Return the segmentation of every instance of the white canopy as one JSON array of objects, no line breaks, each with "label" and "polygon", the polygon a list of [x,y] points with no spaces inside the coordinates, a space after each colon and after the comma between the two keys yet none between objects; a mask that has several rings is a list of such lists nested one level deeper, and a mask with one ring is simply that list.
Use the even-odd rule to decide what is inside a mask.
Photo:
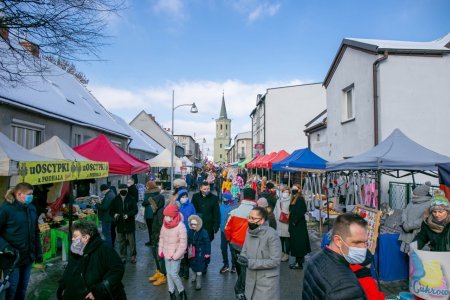
[{"label": "white canopy", "polygon": [[68,145],[57,136],[53,136],[52,138],[30,150],[31,152],[48,157],[64,160],[81,161],[90,161],[83,156],[82,156],[75,151]]},{"label": "white canopy", "polygon": [[188,167],[192,167],[193,166],[193,162],[188,158],[185,156],[181,158],[183,165],[184,166]]},{"label": "white canopy", "polygon": [[41,161],[58,160],[55,158],[51,158],[32,153],[28,150],[12,141],[7,136],[0,132],[0,176],[9,176],[18,174],[17,163],[24,161]]},{"label": "white canopy", "polygon": [[[171,153],[168,149],[164,149],[160,154],[153,158],[145,161],[147,163],[152,167],[157,167],[166,168],[171,167]],[[174,158],[174,167],[182,167],[183,165],[183,161],[177,157],[175,155]]]}]

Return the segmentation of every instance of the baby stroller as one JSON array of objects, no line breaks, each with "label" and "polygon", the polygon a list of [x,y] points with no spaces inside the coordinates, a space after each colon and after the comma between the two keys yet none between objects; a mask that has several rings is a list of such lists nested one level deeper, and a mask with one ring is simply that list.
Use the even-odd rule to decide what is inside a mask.
[{"label": "baby stroller", "polygon": [[[6,289],[9,287],[9,279],[11,274],[15,268],[19,260],[20,256],[17,250],[16,252],[15,250],[14,255],[6,254],[2,252],[0,252],[0,260],[1,264],[0,275],[0,300],[4,300],[5,298]],[[11,265],[11,261],[13,261],[12,263]]]}]

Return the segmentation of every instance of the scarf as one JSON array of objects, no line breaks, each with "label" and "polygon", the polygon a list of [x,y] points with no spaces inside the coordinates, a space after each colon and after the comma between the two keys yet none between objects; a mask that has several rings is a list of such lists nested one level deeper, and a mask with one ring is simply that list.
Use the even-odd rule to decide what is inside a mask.
[{"label": "scarf", "polygon": [[442,233],[445,228],[450,222],[450,215],[447,216],[447,218],[440,222],[439,222],[434,218],[432,214],[425,214],[425,222],[431,230],[437,233]]},{"label": "scarf", "polygon": [[182,218],[180,213],[178,213],[177,216],[173,217],[172,221],[171,222],[167,222],[164,217],[164,219],[163,223],[164,227],[170,229],[175,227],[180,223],[181,219]]}]

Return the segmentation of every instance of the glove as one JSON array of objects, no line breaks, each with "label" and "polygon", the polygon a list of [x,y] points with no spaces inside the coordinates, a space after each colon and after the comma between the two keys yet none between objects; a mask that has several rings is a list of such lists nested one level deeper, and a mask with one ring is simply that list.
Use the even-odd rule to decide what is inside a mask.
[{"label": "glove", "polygon": [[248,258],[245,257],[241,255],[238,255],[237,260],[238,263],[242,266],[247,267],[248,265]]},{"label": "glove", "polygon": [[160,254],[159,252],[159,256],[161,259],[164,258],[164,255],[162,251]]},{"label": "glove", "polygon": [[205,262],[208,266],[210,262],[210,255],[206,254],[204,257],[205,258]]},{"label": "glove", "polygon": [[10,246],[6,246],[3,250],[2,252],[6,255],[13,256],[15,256],[16,252],[15,249]]},{"label": "glove", "polygon": [[59,286],[57,290],[57,294],[56,292],[57,296],[56,294],[58,300],[62,300],[64,295],[64,288],[61,286]]}]

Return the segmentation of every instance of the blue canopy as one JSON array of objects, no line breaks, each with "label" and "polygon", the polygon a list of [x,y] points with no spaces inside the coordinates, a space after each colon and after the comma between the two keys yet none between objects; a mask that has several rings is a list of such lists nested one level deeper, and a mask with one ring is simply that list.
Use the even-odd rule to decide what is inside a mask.
[{"label": "blue canopy", "polygon": [[327,161],[323,159],[311,151],[307,148],[303,148],[305,149],[300,149],[296,150],[289,156],[283,160],[279,162],[272,164],[272,171],[293,171],[306,170],[304,171],[311,170],[324,170],[326,166]]}]

